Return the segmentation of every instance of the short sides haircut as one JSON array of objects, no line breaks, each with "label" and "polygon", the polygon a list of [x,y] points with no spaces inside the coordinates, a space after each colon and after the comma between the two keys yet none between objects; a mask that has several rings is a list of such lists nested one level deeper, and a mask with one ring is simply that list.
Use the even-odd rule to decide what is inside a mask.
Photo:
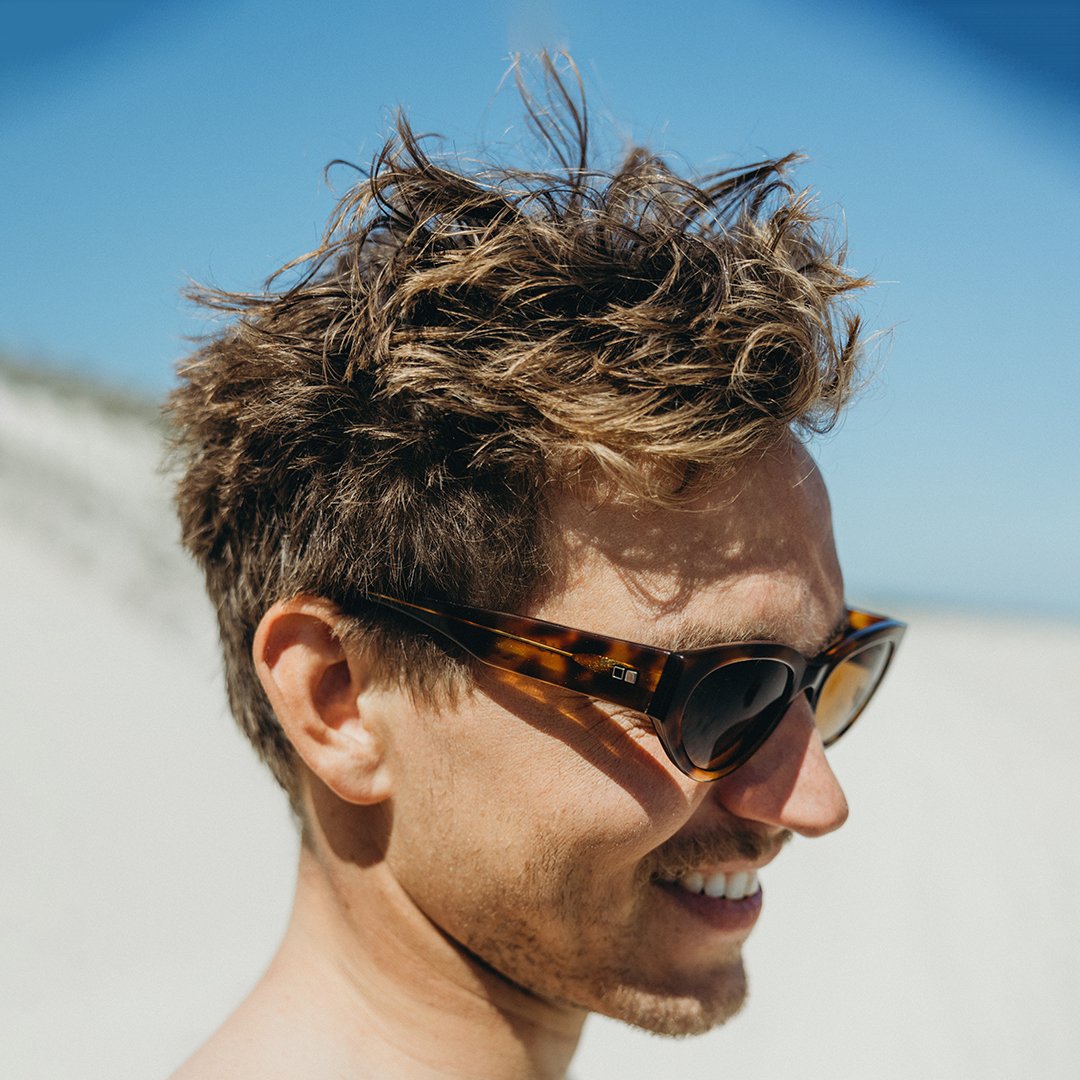
[{"label": "short sides haircut", "polygon": [[547,59],[544,103],[525,96],[529,117],[553,163],[548,171],[462,163],[431,154],[402,117],[368,172],[340,199],[317,249],[281,268],[256,295],[199,288],[194,298],[229,318],[179,369],[180,383],[170,398],[183,542],[203,569],[220,624],[230,705],[240,725],[296,804],[296,758],[258,682],[251,654],[255,628],[275,600],[305,593],[329,598],[348,616],[349,633],[363,634],[393,677],[420,695],[451,691],[468,669],[404,620],[364,602],[364,593],[436,598],[505,610],[521,609],[544,585],[555,551],[546,513],[552,492],[569,490],[644,504],[678,506],[704,479],[721,476],[795,432],[829,428],[852,391],[860,326],[846,299],[868,282],[844,268],[844,249],[786,177],[794,155],[694,178],[682,177],[658,156],[637,147],[609,172],[591,162],[584,97]]}]

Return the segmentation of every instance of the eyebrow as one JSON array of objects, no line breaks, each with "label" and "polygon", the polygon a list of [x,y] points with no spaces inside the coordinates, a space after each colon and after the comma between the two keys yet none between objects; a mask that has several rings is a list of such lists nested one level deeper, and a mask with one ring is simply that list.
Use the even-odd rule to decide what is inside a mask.
[{"label": "eyebrow", "polygon": [[[673,652],[689,651],[725,644],[763,641],[790,645],[790,639],[778,629],[777,625],[764,622],[751,622],[726,626],[721,628],[714,625],[693,622],[679,627],[658,646]],[[807,653],[808,657],[818,655],[841,637],[848,627],[846,608],[824,639],[815,643]]]}]

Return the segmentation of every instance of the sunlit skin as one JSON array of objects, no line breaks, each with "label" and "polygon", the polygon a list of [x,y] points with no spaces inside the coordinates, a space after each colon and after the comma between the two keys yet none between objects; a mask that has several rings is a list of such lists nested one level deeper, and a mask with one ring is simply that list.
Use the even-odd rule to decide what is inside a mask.
[{"label": "sunlit skin", "polygon": [[[668,761],[646,718],[489,668],[454,701],[424,702],[378,679],[361,645],[344,649],[333,633],[337,611],[324,600],[301,597],[274,606],[261,623],[254,650],[263,684],[304,765],[307,826],[292,920],[277,957],[252,994],[179,1077],[385,1076],[522,1078],[563,1076],[589,1010],[670,1034],[703,1031],[733,1015],[746,996],[741,947],[752,925],[709,925],[656,879],[692,869],[735,871],[761,867],[776,856],[789,833],[819,836],[842,825],[848,806],[822,750],[805,697],[798,700],[760,751],[738,771],[712,784],[689,780]],[[832,637],[844,607],[825,487],[808,456],[795,444],[743,467],[736,478],[705,490],[687,510],[637,512],[615,504],[589,510],[567,495],[552,510],[564,543],[549,591],[525,614],[612,636],[663,646],[772,638],[814,655]]]}]

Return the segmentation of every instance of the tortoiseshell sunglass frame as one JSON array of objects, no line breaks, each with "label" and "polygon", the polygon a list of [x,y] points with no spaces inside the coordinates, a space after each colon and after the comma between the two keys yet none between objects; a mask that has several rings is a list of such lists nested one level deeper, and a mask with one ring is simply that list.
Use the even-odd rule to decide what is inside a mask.
[{"label": "tortoiseshell sunglass frame", "polygon": [[[678,652],[599,635],[524,616],[430,600],[410,602],[379,594],[366,594],[365,600],[405,615],[438,632],[487,665],[641,712],[649,717],[668,757],[686,775],[701,782],[719,779],[745,763],[768,738],[792,702],[804,692],[814,707],[826,679],[842,662],[881,642],[890,648],[867,693],[844,723],[824,739],[830,746],[852,726],[878,688],[907,626],[893,618],[848,608],[846,631],[818,657],[807,657],[787,645],[766,641],[731,643]],[[691,696],[707,676],[732,663],[748,660],[774,660],[788,668],[786,693],[757,715],[761,718],[708,769],[693,762],[683,743],[683,712]]]}]

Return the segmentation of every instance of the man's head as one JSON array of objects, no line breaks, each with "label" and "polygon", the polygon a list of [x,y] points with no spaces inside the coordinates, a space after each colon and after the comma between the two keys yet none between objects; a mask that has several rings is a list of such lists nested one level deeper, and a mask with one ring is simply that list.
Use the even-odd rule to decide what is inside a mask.
[{"label": "man's head", "polygon": [[[865,281],[850,275],[784,177],[786,158],[690,182],[641,149],[610,174],[588,164],[583,116],[565,96],[562,113],[532,115],[560,161],[550,173],[474,167],[465,172],[430,160],[403,121],[367,175],[342,199],[319,249],[278,273],[261,295],[201,293],[204,302],[235,314],[233,322],[186,363],[171,406],[184,470],[178,496],[185,543],[201,563],[220,619],[232,711],[320,841],[351,865],[386,867],[385,888],[510,982],[540,995],[672,1033],[704,1029],[732,1012],[744,995],[739,947],[757,911],[749,901],[729,901],[720,915],[686,885],[751,871],[772,857],[791,830],[814,835],[838,826],[846,812],[805,695],[797,698],[765,745],[739,770],[709,786],[675,769],[642,715],[480,664],[427,628],[369,598],[428,599],[516,613],[667,649],[767,638],[813,656],[834,638],[844,601],[823,485],[796,436],[834,420],[852,385],[858,323],[838,305]],[[710,917],[717,924],[704,939],[685,930]]]}]

